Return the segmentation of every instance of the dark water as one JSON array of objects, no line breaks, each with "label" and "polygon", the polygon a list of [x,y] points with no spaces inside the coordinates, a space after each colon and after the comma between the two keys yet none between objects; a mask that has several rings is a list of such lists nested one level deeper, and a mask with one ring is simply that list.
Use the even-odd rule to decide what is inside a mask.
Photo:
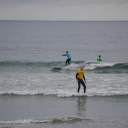
[{"label": "dark water", "polygon": [[32,127],[32,128],[36,127],[40,128],[44,127],[49,128],[53,127],[61,128],[59,127],[66,128],[70,127],[91,128],[103,128],[101,127],[110,128],[112,127],[117,128],[126,128],[128,125],[127,120],[128,122],[128,107],[127,109],[128,103],[128,96],[96,97],[79,97],[61,98],[57,98],[54,96],[44,96],[40,95],[36,96],[16,96],[14,95],[10,97],[9,95],[5,95],[0,97],[0,112],[2,116],[0,116],[0,125],[2,128],[5,127],[19,127],[17,128],[26,127]]},{"label": "dark water", "polygon": [[[126,128],[128,125],[127,121],[128,121],[128,66],[128,22],[77,22],[69,22],[23,21],[0,21],[0,127],[34,127],[41,127],[49,128],[54,127],[59,128],[72,127],[103,128],[101,127],[110,128]],[[80,65],[84,65],[87,90],[84,95],[82,86],[79,95],[77,92],[77,84],[75,79],[75,75]],[[71,65],[65,66],[66,57],[60,56],[65,53],[68,50],[72,57]],[[96,62],[97,58],[101,54],[103,62]]]},{"label": "dark water", "polygon": [[96,60],[99,54],[101,54],[103,61],[112,62],[117,62],[115,61],[124,62],[128,61],[127,53],[128,55],[128,38],[127,34],[128,30],[128,22],[72,22],[54,22],[22,21],[0,21],[0,45],[1,43],[0,52],[0,60],[6,61],[8,60],[10,61],[15,60],[22,61],[26,60],[35,61],[62,61],[66,60],[60,55],[65,53],[68,49],[72,56],[72,60],[76,61],[80,61]]}]

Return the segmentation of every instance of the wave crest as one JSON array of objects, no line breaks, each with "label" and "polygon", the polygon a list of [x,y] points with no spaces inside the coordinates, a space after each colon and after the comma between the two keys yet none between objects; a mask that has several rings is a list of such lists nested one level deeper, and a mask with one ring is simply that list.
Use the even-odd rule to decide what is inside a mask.
[{"label": "wave crest", "polygon": [[0,121],[0,124],[36,124],[51,123],[72,123],[84,121],[90,121],[93,119],[86,118],[72,117],[65,117],[63,118],[48,118],[40,120],[30,119],[26,119],[14,120],[10,120]]}]

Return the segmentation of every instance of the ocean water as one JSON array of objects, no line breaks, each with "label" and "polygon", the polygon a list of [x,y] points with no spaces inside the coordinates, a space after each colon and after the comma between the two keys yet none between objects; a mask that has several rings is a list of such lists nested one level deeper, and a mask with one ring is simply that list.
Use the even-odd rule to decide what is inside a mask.
[{"label": "ocean water", "polygon": [[[9,127],[19,127],[32,128],[36,127],[41,128],[52,128],[50,127],[60,128],[78,127],[85,128],[103,128],[101,127],[110,128],[124,128],[128,127],[128,59],[128,21],[114,21],[108,22],[92,21],[88,22],[62,21],[0,21],[0,128]],[[80,65],[84,65],[86,81],[86,88],[87,86],[86,94],[83,93],[83,88],[81,85],[80,93],[77,93],[78,86],[75,78],[76,72],[79,69]],[[71,65],[66,66],[65,62],[67,58],[60,55],[65,54],[68,50],[72,57]],[[98,62],[96,61],[99,55],[101,55],[103,62]]]}]

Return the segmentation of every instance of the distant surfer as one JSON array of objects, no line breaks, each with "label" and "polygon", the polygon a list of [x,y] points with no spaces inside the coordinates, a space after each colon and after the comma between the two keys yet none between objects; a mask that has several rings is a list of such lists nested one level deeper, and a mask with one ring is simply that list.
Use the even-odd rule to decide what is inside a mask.
[{"label": "distant surfer", "polygon": [[64,53],[62,56],[67,56],[66,65],[68,65],[69,64],[70,66],[71,56],[68,52],[67,50],[65,55]]},{"label": "distant surfer", "polygon": [[81,84],[83,85],[84,89],[84,94],[86,91],[86,84],[85,86],[86,80],[84,74],[84,66],[81,66],[79,70],[77,71],[76,76],[76,80],[78,83],[78,88],[77,92],[79,93],[80,88]]},{"label": "distant surfer", "polygon": [[97,61],[102,61],[101,56],[100,54],[99,57],[98,56]]}]

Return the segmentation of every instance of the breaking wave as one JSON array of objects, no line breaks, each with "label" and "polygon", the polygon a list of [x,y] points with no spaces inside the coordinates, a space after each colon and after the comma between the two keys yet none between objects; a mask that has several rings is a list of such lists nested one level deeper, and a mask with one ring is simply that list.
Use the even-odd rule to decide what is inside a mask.
[{"label": "breaking wave", "polygon": [[27,62],[15,61],[2,61],[4,62],[0,62],[0,68],[7,67],[17,67],[15,68],[21,67],[25,68],[30,67],[41,68],[39,67],[45,68],[49,68],[53,70],[54,71],[59,70],[63,70],[61,69],[65,70],[68,69],[73,70],[77,70],[80,66],[84,64],[86,72],[87,71],[94,71],[106,73],[113,72],[120,72],[118,73],[123,72],[128,73],[128,63],[122,63],[106,62],[92,62],[86,61],[88,62],[80,61],[73,61],[70,66],[65,66],[65,62],[29,62],[25,61]]},{"label": "breaking wave", "polygon": [[93,120],[89,118],[85,118],[73,117],[66,117],[64,118],[51,118],[41,119],[43,120],[39,119],[41,120],[31,119],[24,119],[14,120],[10,120],[0,121],[0,124],[37,124],[50,123],[54,124],[55,123],[72,123],[84,121],[93,121]]}]

